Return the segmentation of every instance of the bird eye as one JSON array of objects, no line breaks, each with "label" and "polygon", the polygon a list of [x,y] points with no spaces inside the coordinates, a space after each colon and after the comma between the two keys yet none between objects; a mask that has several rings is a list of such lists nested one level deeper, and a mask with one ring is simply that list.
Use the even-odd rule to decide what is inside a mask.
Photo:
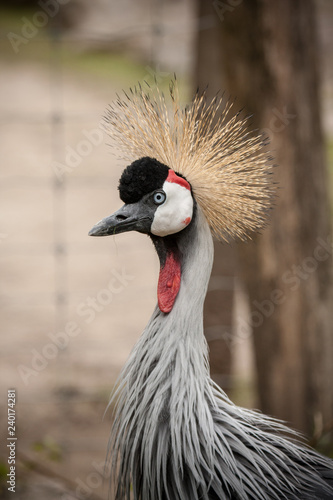
[{"label": "bird eye", "polygon": [[156,191],[153,196],[153,200],[155,204],[159,205],[163,204],[166,199],[166,195],[164,191]]}]

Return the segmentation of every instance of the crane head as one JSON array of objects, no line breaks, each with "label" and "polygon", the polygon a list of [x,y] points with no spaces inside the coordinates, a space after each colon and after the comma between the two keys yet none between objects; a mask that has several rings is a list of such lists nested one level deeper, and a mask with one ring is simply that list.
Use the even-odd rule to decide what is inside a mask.
[{"label": "crane head", "polygon": [[113,214],[103,219],[94,226],[88,234],[92,236],[105,236],[135,230],[139,232],[162,237],[177,233],[189,225],[192,220],[194,203],[190,185],[185,178],[155,159],[146,157],[134,161],[124,170],[119,183],[119,191],[121,200],[126,204]]},{"label": "crane head", "polygon": [[119,192],[124,205],[120,210],[100,221],[90,231],[90,236],[105,236],[134,230],[150,235],[160,258],[161,266],[158,288],[158,301],[161,312],[170,312],[180,287],[182,266],[179,245],[195,226],[196,214],[200,211],[214,236],[225,242],[235,238],[245,240],[264,226],[274,190],[270,176],[271,167],[264,137],[251,135],[247,127],[247,119],[239,119],[237,115],[230,118],[232,102],[217,97],[211,102],[206,101],[206,94],[197,93],[189,106],[183,109],[180,105],[177,85],[175,81],[170,87],[170,104],[159,89],[146,91],[140,86],[116,100],[110,107],[105,118],[105,129],[116,146],[131,162],[120,177]]}]

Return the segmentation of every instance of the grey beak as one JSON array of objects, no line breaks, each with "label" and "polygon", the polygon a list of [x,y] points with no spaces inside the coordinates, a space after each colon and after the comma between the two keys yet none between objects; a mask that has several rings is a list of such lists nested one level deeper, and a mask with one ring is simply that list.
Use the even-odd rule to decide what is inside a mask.
[{"label": "grey beak", "polygon": [[152,222],[152,216],[148,214],[144,206],[140,202],[132,204],[126,204],[115,213],[103,219],[94,226],[89,232],[89,236],[104,236],[116,234],[133,230],[145,233],[149,233]]}]

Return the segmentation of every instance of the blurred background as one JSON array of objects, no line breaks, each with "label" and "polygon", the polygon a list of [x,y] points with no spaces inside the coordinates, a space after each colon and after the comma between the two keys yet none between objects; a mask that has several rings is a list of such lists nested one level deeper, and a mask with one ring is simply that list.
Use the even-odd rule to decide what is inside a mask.
[{"label": "blurred background", "polygon": [[280,185],[268,228],[250,244],[216,245],[216,258],[206,303],[206,334],[210,349],[211,375],[236,403],[280,417],[305,434],[308,443],[333,456],[333,393],[332,210],[329,203],[333,189],[333,3],[329,0],[281,1],[127,0],[120,2],[109,0],[14,0],[0,2],[1,213],[0,218],[1,288],[0,292],[1,334],[0,420],[2,440],[0,456],[1,498],[7,498],[7,389],[16,389],[17,447],[16,499],[106,499],[109,473],[104,464],[111,421],[109,412],[103,416],[115,380],[155,306],[159,264],[149,239],[137,233],[99,239],[87,238],[89,228],[121,206],[116,187],[125,164],[110,147],[100,124],[105,110],[118,93],[145,81],[166,90],[176,72],[183,102],[189,102],[197,87],[206,88],[209,98],[221,90],[235,100],[235,110],[251,116],[251,126],[268,136],[276,167],[273,178]]}]

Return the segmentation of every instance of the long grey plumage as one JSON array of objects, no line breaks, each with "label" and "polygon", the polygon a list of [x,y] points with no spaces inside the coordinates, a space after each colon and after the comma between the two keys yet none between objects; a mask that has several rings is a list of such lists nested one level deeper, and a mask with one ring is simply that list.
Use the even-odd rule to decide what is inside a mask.
[{"label": "long grey plumage", "polygon": [[[114,420],[109,447],[109,456],[112,463],[113,500],[119,500],[276,500],[324,500],[333,499],[333,462],[298,442],[297,435],[275,420],[256,412],[236,407],[209,376],[207,344],[203,332],[203,307],[213,260],[212,226],[197,200],[193,188],[194,208],[185,228],[161,237],[155,229],[157,214],[166,214],[160,211],[177,194],[189,195],[183,180],[170,175],[164,165],[160,165],[160,174],[169,177],[156,186],[151,179],[152,166],[159,168],[158,161],[143,157],[123,175],[120,193],[127,201],[122,209],[99,223],[92,229],[91,234],[98,236],[135,229],[150,235],[161,261],[161,269],[170,266],[171,279],[167,278],[166,286],[172,289],[176,278],[172,275],[173,263],[165,265],[169,255],[181,261],[181,283],[169,310],[165,312],[162,298],[121,373],[117,387],[110,402],[114,408]],[[141,199],[135,202],[131,199],[136,182],[141,182]],[[149,164],[149,180],[143,177]],[[152,198],[155,193],[166,198]],[[140,169],[137,180],[134,173]]]},{"label": "long grey plumage", "polygon": [[291,432],[279,423],[261,414],[236,407],[210,378],[207,359],[207,346],[203,332],[203,305],[213,258],[212,238],[206,221],[198,209],[195,226],[182,236],[179,246],[184,253],[182,284],[172,315],[164,315],[157,307],[122,372],[118,389],[112,400],[116,402],[115,420],[109,450],[116,471],[116,462],[119,461],[116,499],[129,499],[131,486],[136,500],[162,500],[254,499],[258,500],[275,499],[316,499],[333,498],[333,494],[318,473],[317,468],[329,469],[332,464],[310,450],[280,435]]}]

